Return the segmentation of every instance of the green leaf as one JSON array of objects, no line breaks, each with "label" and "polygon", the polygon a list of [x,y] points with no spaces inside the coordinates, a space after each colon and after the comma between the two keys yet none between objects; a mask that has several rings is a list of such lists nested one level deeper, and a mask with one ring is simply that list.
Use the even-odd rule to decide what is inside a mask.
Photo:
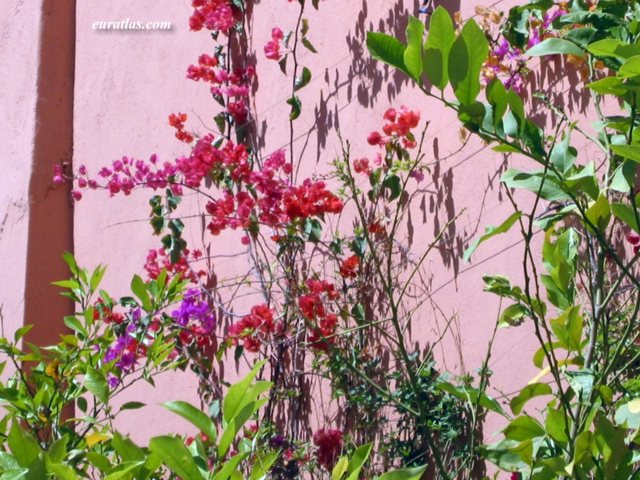
[{"label": "green leaf", "polygon": [[294,91],[297,91],[305,87],[311,80],[312,76],[311,71],[307,67],[303,67],[302,73],[295,80],[294,87]]},{"label": "green leaf", "polygon": [[168,436],[159,436],[151,439],[149,446],[150,451],[158,455],[169,469],[184,480],[204,480],[191,454],[180,439]]},{"label": "green leaf", "polygon": [[459,36],[455,41],[450,51],[448,69],[449,76],[456,98],[463,104],[472,104],[476,99],[481,89],[480,78],[480,73],[489,51],[488,42],[484,33],[474,20],[469,20],[465,24]]},{"label": "green leaf", "polygon": [[224,463],[221,469],[214,475],[213,480],[226,480],[232,477],[233,473],[237,471],[237,467],[243,460],[249,456],[249,452],[244,452],[246,453],[241,453],[234,456]]},{"label": "green leaf", "polygon": [[[301,40],[302,45],[308,50],[312,52],[313,53],[318,53],[316,49],[306,36],[303,36]],[[281,67],[282,70],[286,69],[286,58],[285,56],[281,62],[285,61],[284,62],[285,68]]]},{"label": "green leaf", "polygon": [[27,334],[33,327],[33,325],[26,325],[24,326],[19,328],[15,331],[14,336],[14,342],[19,342],[19,340]]},{"label": "green leaf", "polygon": [[[634,184],[637,166],[634,161],[626,160],[616,169],[613,175],[610,186],[611,189],[622,193],[629,193],[631,188]],[[613,204],[611,209],[613,210]],[[615,215],[615,211],[613,211],[614,215]]]},{"label": "green leaf", "polygon": [[338,461],[334,467],[332,471],[331,480],[341,480],[343,476],[346,472],[349,464],[349,460],[347,456],[342,456]]},{"label": "green leaf", "polygon": [[574,371],[566,370],[564,373],[568,380],[571,387],[576,394],[581,403],[585,403],[589,401],[593,387],[594,377],[593,372],[587,369],[579,370]]},{"label": "green leaf", "polygon": [[503,432],[506,438],[518,441],[531,440],[537,437],[544,436],[545,432],[542,426],[533,418],[527,415],[523,415],[515,419],[505,428]]},{"label": "green leaf", "polygon": [[372,443],[368,443],[357,448],[354,452],[348,466],[348,471],[349,475],[346,480],[358,480],[360,472],[364,464],[369,457],[373,447]]},{"label": "green leaf", "polygon": [[589,207],[585,213],[585,217],[597,228],[602,232],[606,229],[611,217],[611,207],[605,194],[600,194],[597,200]]},{"label": "green leaf", "polygon": [[104,479],[105,480],[116,480],[126,476],[127,478],[130,472],[138,467],[144,463],[144,461],[126,461],[112,468]]},{"label": "green leaf", "polygon": [[385,473],[378,478],[378,480],[420,480],[426,469],[428,465],[425,465],[420,467],[408,468],[397,470]]},{"label": "green leaf", "polygon": [[640,54],[640,49],[633,45],[626,43],[614,38],[607,38],[594,42],[587,46],[587,51],[592,54],[600,57],[609,56],[618,58],[623,60]]},{"label": "green leaf", "polygon": [[623,96],[628,92],[628,88],[624,84],[619,78],[613,76],[609,76],[595,81],[587,84],[586,86],[596,93],[603,95],[609,94],[619,96]]},{"label": "green leaf", "polygon": [[613,215],[624,223],[636,232],[640,234],[640,226],[637,221],[635,213],[633,207],[627,204],[617,203],[612,203],[611,208]]},{"label": "green leaf", "polygon": [[636,55],[628,59],[623,63],[618,72],[618,76],[624,78],[629,78],[633,77],[640,76],[640,55]]},{"label": "green leaf", "polygon": [[566,173],[573,165],[577,157],[577,153],[576,149],[570,146],[570,131],[561,142],[556,143],[551,153],[550,158],[551,163],[560,171]]},{"label": "green leaf", "polygon": [[480,244],[493,237],[494,236],[507,232],[518,220],[523,213],[518,211],[509,216],[502,224],[497,227],[490,226],[485,229],[485,233],[471,244],[464,253],[463,258],[465,262],[468,262],[471,256]]},{"label": "green leaf", "polygon": [[396,38],[386,34],[374,32],[367,32],[366,44],[368,49],[373,58],[381,61],[408,73],[407,69],[404,63],[404,58],[405,46]]},{"label": "green leaf", "polygon": [[74,256],[72,253],[68,252],[64,252],[62,256],[64,260],[67,264],[72,274],[77,275],[78,275],[79,269]]},{"label": "green leaf", "polygon": [[574,463],[577,465],[581,464],[583,460],[590,458],[591,454],[591,447],[593,439],[593,433],[590,431],[583,431],[576,437],[574,451]]},{"label": "green leaf", "polygon": [[74,480],[79,479],[74,469],[68,465],[57,463],[48,463],[47,468],[48,472],[55,474],[56,480]]},{"label": "green leaf", "polygon": [[382,187],[390,190],[390,195],[388,200],[391,202],[400,197],[402,190],[402,186],[400,178],[396,175],[392,174],[385,179],[382,184]]},{"label": "green leaf", "polygon": [[[486,93],[487,99],[493,108],[493,124],[497,127],[505,114],[508,106],[508,99],[507,92],[504,85],[500,79],[495,79],[487,86]],[[499,151],[495,148],[502,147],[507,147],[509,151],[519,151],[508,145],[504,144],[494,148],[494,151]]]},{"label": "green leaf", "polygon": [[424,31],[424,25],[422,21],[410,15],[406,30],[407,46],[403,55],[404,64],[410,76],[417,81],[419,80],[423,70],[422,42]]},{"label": "green leaf", "polygon": [[502,175],[501,180],[507,187],[511,188],[527,190],[536,194],[539,192],[541,198],[550,201],[557,201],[566,200],[570,198],[561,188],[558,184],[556,176],[549,172],[543,177],[543,171],[525,172],[510,168]]},{"label": "green leaf", "polygon": [[431,84],[440,90],[444,90],[448,83],[449,79],[449,55],[455,40],[455,31],[453,22],[447,10],[443,7],[440,4],[434,11],[431,17],[427,40],[424,45],[424,57],[423,62],[424,70]]},{"label": "green leaf", "polygon": [[247,403],[255,399],[246,394],[252,389],[251,384],[260,370],[264,365],[267,360],[260,360],[254,367],[248,375],[241,380],[230,387],[223,401],[223,417],[225,422],[229,422],[240,410]]},{"label": "green leaf", "polygon": [[640,163],[640,145],[611,145],[610,147],[613,152],[618,155],[624,158]]},{"label": "green leaf", "polygon": [[148,292],[146,283],[142,279],[139,275],[134,275],[131,282],[131,290],[141,302],[143,308],[146,312],[150,313],[152,309],[152,304],[151,299]]},{"label": "green leaf", "polygon": [[302,104],[298,96],[294,95],[285,102],[291,106],[290,119],[290,120],[294,120],[298,118],[299,117],[301,112]]},{"label": "green leaf", "polygon": [[38,443],[33,437],[23,430],[17,421],[14,421],[7,437],[7,444],[13,455],[21,467],[28,468],[38,457],[41,449]]},{"label": "green leaf", "polygon": [[130,438],[124,436],[115,431],[111,444],[113,448],[123,461],[128,462],[144,462],[145,458],[145,455],[142,449],[135,444]]},{"label": "green leaf", "polygon": [[253,464],[253,468],[250,475],[249,480],[259,480],[268,478],[267,475],[273,465],[277,460],[280,454],[280,451],[274,451],[258,457]]},{"label": "green leaf", "polygon": [[526,386],[520,391],[518,395],[511,400],[510,405],[512,411],[514,415],[519,415],[521,412],[525,404],[531,399],[540,396],[552,394],[552,389],[548,384],[540,383],[534,383]]},{"label": "green leaf", "polygon": [[567,54],[581,56],[585,53],[579,46],[569,41],[559,38],[548,38],[538,44],[527,50],[525,53],[530,56],[543,56],[559,54]]},{"label": "green leaf", "polygon": [[93,368],[89,367],[87,370],[84,380],[84,385],[87,389],[90,392],[99,400],[103,403],[107,403],[109,390],[107,381],[103,373]]},{"label": "green leaf", "polygon": [[120,408],[121,411],[126,410],[132,410],[141,408],[146,406],[146,404],[142,402],[135,401],[131,401],[123,404]]},{"label": "green leaf", "polygon": [[215,442],[217,435],[216,427],[210,417],[199,409],[184,401],[172,401],[161,404],[162,406],[175,413],[187,420],[199,429],[199,430],[210,438],[212,442]]},{"label": "green leaf", "polygon": [[526,317],[530,315],[529,310],[523,305],[518,303],[511,305],[503,310],[499,318],[499,327],[513,326],[517,326],[521,324]]},{"label": "green leaf", "polygon": [[545,429],[546,429],[548,435],[556,441],[566,444],[568,441],[567,431],[568,431],[565,415],[565,413],[561,410],[549,407],[546,411]]},{"label": "green leaf", "polygon": [[579,307],[575,306],[571,306],[556,318],[551,320],[550,323],[552,330],[558,340],[561,347],[569,351],[574,351],[579,352],[581,349],[583,322]]}]

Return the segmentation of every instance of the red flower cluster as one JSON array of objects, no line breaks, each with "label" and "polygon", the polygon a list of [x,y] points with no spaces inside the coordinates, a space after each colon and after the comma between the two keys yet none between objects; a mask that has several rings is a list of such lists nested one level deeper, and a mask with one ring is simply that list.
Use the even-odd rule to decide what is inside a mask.
[{"label": "red flower cluster", "polygon": [[[307,179],[299,186],[290,186],[289,175],[292,167],[285,159],[283,151],[277,151],[269,157],[259,171],[251,171],[246,156],[236,157],[237,164],[231,166],[231,177],[244,187],[236,193],[226,190],[221,199],[210,201],[205,208],[212,217],[208,228],[214,236],[227,228],[249,228],[254,214],[258,221],[269,226],[279,228],[298,220],[330,214],[339,214],[343,207],[342,201],[326,189],[324,182]],[[256,192],[250,196],[249,191]]]},{"label": "red flower cluster", "polygon": [[334,429],[320,429],[314,433],[313,438],[314,444],[317,448],[315,455],[318,463],[328,471],[331,471],[343,448],[343,435],[341,431]]},{"label": "red flower cluster", "polygon": [[342,261],[340,265],[339,272],[342,277],[346,279],[351,279],[356,277],[358,273],[357,274],[357,269],[360,263],[359,259],[357,255],[353,255]]},{"label": "red flower cluster", "polygon": [[192,31],[198,31],[204,28],[217,31],[226,32],[234,26],[235,22],[231,0],[193,0],[192,3],[194,10],[189,20],[189,24]]},{"label": "red flower cluster", "polygon": [[184,113],[179,113],[177,114],[171,114],[169,117],[169,124],[176,129],[176,138],[186,143],[191,143],[195,137],[186,131],[184,127],[184,123],[187,119],[187,115]]},{"label": "red flower cluster", "polygon": [[415,140],[410,130],[418,126],[420,118],[419,112],[409,110],[406,106],[402,106],[399,112],[393,108],[389,108],[385,113],[383,117],[387,122],[383,127],[383,132],[388,137],[384,137],[379,132],[375,131],[368,135],[367,141],[371,145],[377,145],[384,146],[395,138],[401,139],[405,148],[414,148],[416,144]]},{"label": "red flower cluster", "polygon": [[284,37],[283,33],[281,29],[277,27],[272,29],[271,37],[273,38],[264,47],[264,51],[266,58],[273,60],[280,60],[281,56],[280,49],[280,42]]},{"label": "red flower cluster", "polygon": [[244,348],[250,352],[257,352],[267,336],[282,334],[283,325],[279,322],[275,322],[273,316],[273,311],[265,304],[252,307],[251,313],[229,327],[228,337],[235,346],[242,338]]},{"label": "red flower cluster", "polygon": [[302,314],[310,324],[310,334],[308,340],[311,347],[319,351],[327,352],[331,343],[333,343],[333,338],[326,338],[332,336],[335,332],[339,318],[333,313],[328,313],[325,307],[325,302],[337,299],[339,294],[331,283],[312,279],[307,281],[306,285],[309,290],[309,294],[301,295],[298,301],[298,305]]},{"label": "red flower cluster", "polygon": [[102,299],[98,299],[94,305],[93,317],[94,321],[101,319],[104,323],[108,324],[112,323],[118,325],[122,324],[125,319],[125,315],[117,312],[113,312],[112,308],[105,305]]},{"label": "red flower cluster", "polygon": [[149,250],[144,267],[149,279],[156,279],[162,270],[165,269],[170,277],[180,275],[182,279],[189,280],[196,284],[199,278],[205,276],[206,272],[203,270],[195,271],[189,263],[199,259],[202,255],[201,251],[197,250],[190,251],[189,249],[184,249],[180,258],[176,263],[172,263],[164,248],[159,249],[153,249]]}]

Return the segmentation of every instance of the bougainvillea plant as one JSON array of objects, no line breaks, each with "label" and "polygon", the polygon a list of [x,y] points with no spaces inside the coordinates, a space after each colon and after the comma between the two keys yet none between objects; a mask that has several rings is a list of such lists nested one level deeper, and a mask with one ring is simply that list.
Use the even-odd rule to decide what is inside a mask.
[{"label": "bougainvillea plant", "polygon": [[[162,243],[148,253],[144,277],[133,277],[132,296],[115,300],[98,288],[103,268],[90,275],[67,256],[73,278],[59,283],[79,306],[81,314],[65,319],[72,332],[56,347],[24,353],[16,345],[25,331],[1,345],[19,373],[1,392],[10,413],[0,426],[8,434],[0,464],[3,474],[77,478],[94,469],[110,478],[152,478],[160,472],[184,479],[255,478],[479,478],[488,459],[512,478],[627,479],[637,476],[638,382],[637,317],[640,301],[636,271],[640,231],[635,174],[640,152],[636,136],[640,8],[635,2],[537,0],[500,12],[494,8],[476,8],[476,19],[465,20],[441,7],[425,10],[428,22],[409,16],[405,41],[377,31],[367,35],[370,54],[404,73],[425,96],[455,111],[463,127],[507,157],[524,157],[531,165],[510,168],[502,175],[503,191],[515,210],[500,226],[488,228],[464,253],[467,261],[481,244],[509,230],[519,230],[522,240],[523,284],[515,285],[503,275],[485,276],[486,289],[506,302],[495,327],[531,323],[539,348],[532,361],[541,373],[511,398],[510,413],[488,395],[490,346],[477,376],[452,379],[440,373],[430,346],[416,345],[408,332],[420,314],[423,265],[455,218],[416,252],[402,242],[402,229],[421,183],[430,172],[423,148],[429,121],[413,106],[389,106],[375,131],[362,135],[369,147],[356,153],[345,139],[328,175],[300,177],[294,149],[295,123],[303,107],[297,92],[309,85],[313,73],[300,63],[299,47],[315,54],[304,10],[319,1],[290,2],[299,12],[292,30],[274,25],[260,53],[277,63],[290,82],[289,146],[263,155],[250,101],[257,71],[247,48],[247,8],[241,0],[194,0],[189,25],[196,32],[207,30],[215,43],[186,70],[188,79],[206,84],[221,110],[215,117],[216,133],[197,134],[185,113],[171,113],[169,123],[186,152],[174,160],[121,158],[95,173],[80,165],[73,176],[57,169],[56,182],[74,181],[73,199],[80,200],[87,190],[106,190],[110,196],[130,194],[134,189],[150,190],[150,225]],[[201,409],[176,401],[165,406],[190,421],[201,433],[186,439],[156,436],[144,450],[113,431],[110,399],[134,382],[186,367],[198,375]],[[248,252],[249,274],[260,295],[259,301],[239,301],[239,283],[226,278],[212,286],[213,271],[204,267],[202,245],[187,245],[181,200],[188,191],[204,198],[204,227],[212,241],[233,233]],[[551,61],[570,69],[592,103],[597,124],[595,134],[567,113],[555,84],[532,83],[536,69],[548,68]],[[248,377],[222,392],[217,366],[244,358],[253,366]],[[504,439],[495,445],[482,445],[481,424],[488,413],[505,417]],[[338,417],[311,411],[307,397],[328,388]],[[599,158],[581,159],[571,141],[577,137],[596,146]],[[551,127],[532,121],[533,108],[544,108]],[[75,405],[85,417],[65,418],[65,406]],[[537,411],[528,401],[538,396],[548,401]],[[40,362],[27,375],[19,361]],[[532,241],[539,231],[543,238],[541,253]],[[38,444],[30,454],[22,446]]]}]

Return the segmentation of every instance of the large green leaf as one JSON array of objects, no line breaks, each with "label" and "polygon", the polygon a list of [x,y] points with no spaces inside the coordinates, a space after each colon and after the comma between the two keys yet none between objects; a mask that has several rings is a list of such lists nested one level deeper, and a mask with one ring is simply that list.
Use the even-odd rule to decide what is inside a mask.
[{"label": "large green leaf", "polygon": [[623,222],[632,229],[638,233],[640,233],[640,226],[637,221],[636,214],[632,206],[626,204],[618,203],[614,203],[611,205],[611,209],[614,216]]},{"label": "large green leaf", "polygon": [[592,54],[598,56],[609,56],[621,59],[626,59],[640,54],[640,50],[637,46],[626,43],[614,38],[606,38],[595,42],[587,46],[587,50]]},{"label": "large green leaf", "polygon": [[373,447],[372,443],[368,443],[357,448],[354,452],[350,461],[348,465],[348,470],[349,475],[346,480],[358,480],[360,472],[364,464],[368,459]]},{"label": "large green leaf", "polygon": [[428,36],[424,46],[424,69],[429,80],[436,88],[442,90],[447,86],[449,79],[448,67],[449,55],[455,39],[455,31],[453,22],[447,10],[439,5],[434,11],[431,17]]},{"label": "large green leaf", "polygon": [[534,438],[544,436],[545,432],[542,426],[533,418],[527,415],[523,415],[513,420],[504,430],[503,432],[506,438],[518,441],[530,440]]},{"label": "large green leaf", "polygon": [[616,154],[624,158],[640,163],[640,145],[611,145],[611,150]]},{"label": "large green leaf", "polygon": [[405,66],[408,72],[415,80],[419,80],[423,70],[422,42],[424,31],[424,25],[422,21],[410,15],[406,30],[407,44],[403,57]]},{"label": "large green leaf", "polygon": [[249,374],[244,378],[230,387],[223,401],[223,417],[225,422],[229,422],[246,404],[255,398],[247,398],[247,393],[252,387],[252,383],[258,372],[265,363],[265,359],[256,364]]},{"label": "large green leaf", "polygon": [[149,446],[150,451],[158,455],[169,469],[184,480],[203,480],[203,477],[198,468],[190,452],[180,439],[168,436],[159,436],[151,439]]},{"label": "large green leaf", "polygon": [[404,61],[405,46],[396,38],[386,34],[374,32],[368,32],[366,42],[367,47],[372,57],[408,73]]},{"label": "large green leaf", "polygon": [[518,211],[509,216],[503,223],[496,227],[490,226],[485,229],[485,233],[471,244],[464,253],[463,258],[465,262],[469,260],[471,256],[480,244],[496,235],[507,232],[517,221],[523,213]]},{"label": "large green leaf", "polygon": [[480,72],[489,52],[488,41],[483,31],[474,20],[469,20],[465,24],[460,34],[454,43],[450,51],[448,68],[449,76],[455,95],[462,104],[472,104],[476,99],[481,89],[480,78]]},{"label": "large green leaf", "polygon": [[526,386],[518,393],[518,395],[511,400],[510,405],[512,411],[514,415],[519,415],[521,412],[525,404],[531,399],[540,396],[552,394],[552,389],[548,384],[540,383],[534,383]]},{"label": "large green leaf", "polygon": [[558,54],[568,54],[581,56],[585,53],[579,46],[569,41],[559,38],[549,38],[544,40],[526,51],[526,54],[532,56],[544,56]]},{"label": "large green leaf", "polygon": [[92,393],[97,399],[104,403],[107,403],[109,389],[107,381],[103,373],[96,369],[92,368],[88,368],[84,380],[84,384],[88,391]]},{"label": "large green leaf", "polygon": [[628,78],[640,76],[640,55],[636,55],[627,59],[622,65],[618,73],[619,77]]},{"label": "large green leaf", "polygon": [[28,468],[38,457],[41,451],[39,444],[32,436],[23,430],[18,422],[14,421],[7,437],[7,444],[13,455],[21,467]]},{"label": "large green leaf", "polygon": [[186,419],[195,426],[203,433],[207,435],[214,443],[217,436],[217,432],[214,423],[210,417],[199,409],[184,401],[172,401],[161,404],[162,406]]},{"label": "large green leaf", "polygon": [[420,480],[427,467],[426,465],[421,467],[407,468],[388,472],[378,477],[378,480]]}]

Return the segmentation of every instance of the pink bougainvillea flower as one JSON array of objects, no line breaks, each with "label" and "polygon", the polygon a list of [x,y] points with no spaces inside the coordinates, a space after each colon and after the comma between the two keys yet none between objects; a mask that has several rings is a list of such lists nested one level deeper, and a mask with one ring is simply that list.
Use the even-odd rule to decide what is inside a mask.
[{"label": "pink bougainvillea flower", "polygon": [[271,35],[272,39],[264,46],[264,51],[266,58],[278,61],[281,57],[280,47],[280,43],[284,37],[284,35],[281,29],[277,27],[273,27]]}]

